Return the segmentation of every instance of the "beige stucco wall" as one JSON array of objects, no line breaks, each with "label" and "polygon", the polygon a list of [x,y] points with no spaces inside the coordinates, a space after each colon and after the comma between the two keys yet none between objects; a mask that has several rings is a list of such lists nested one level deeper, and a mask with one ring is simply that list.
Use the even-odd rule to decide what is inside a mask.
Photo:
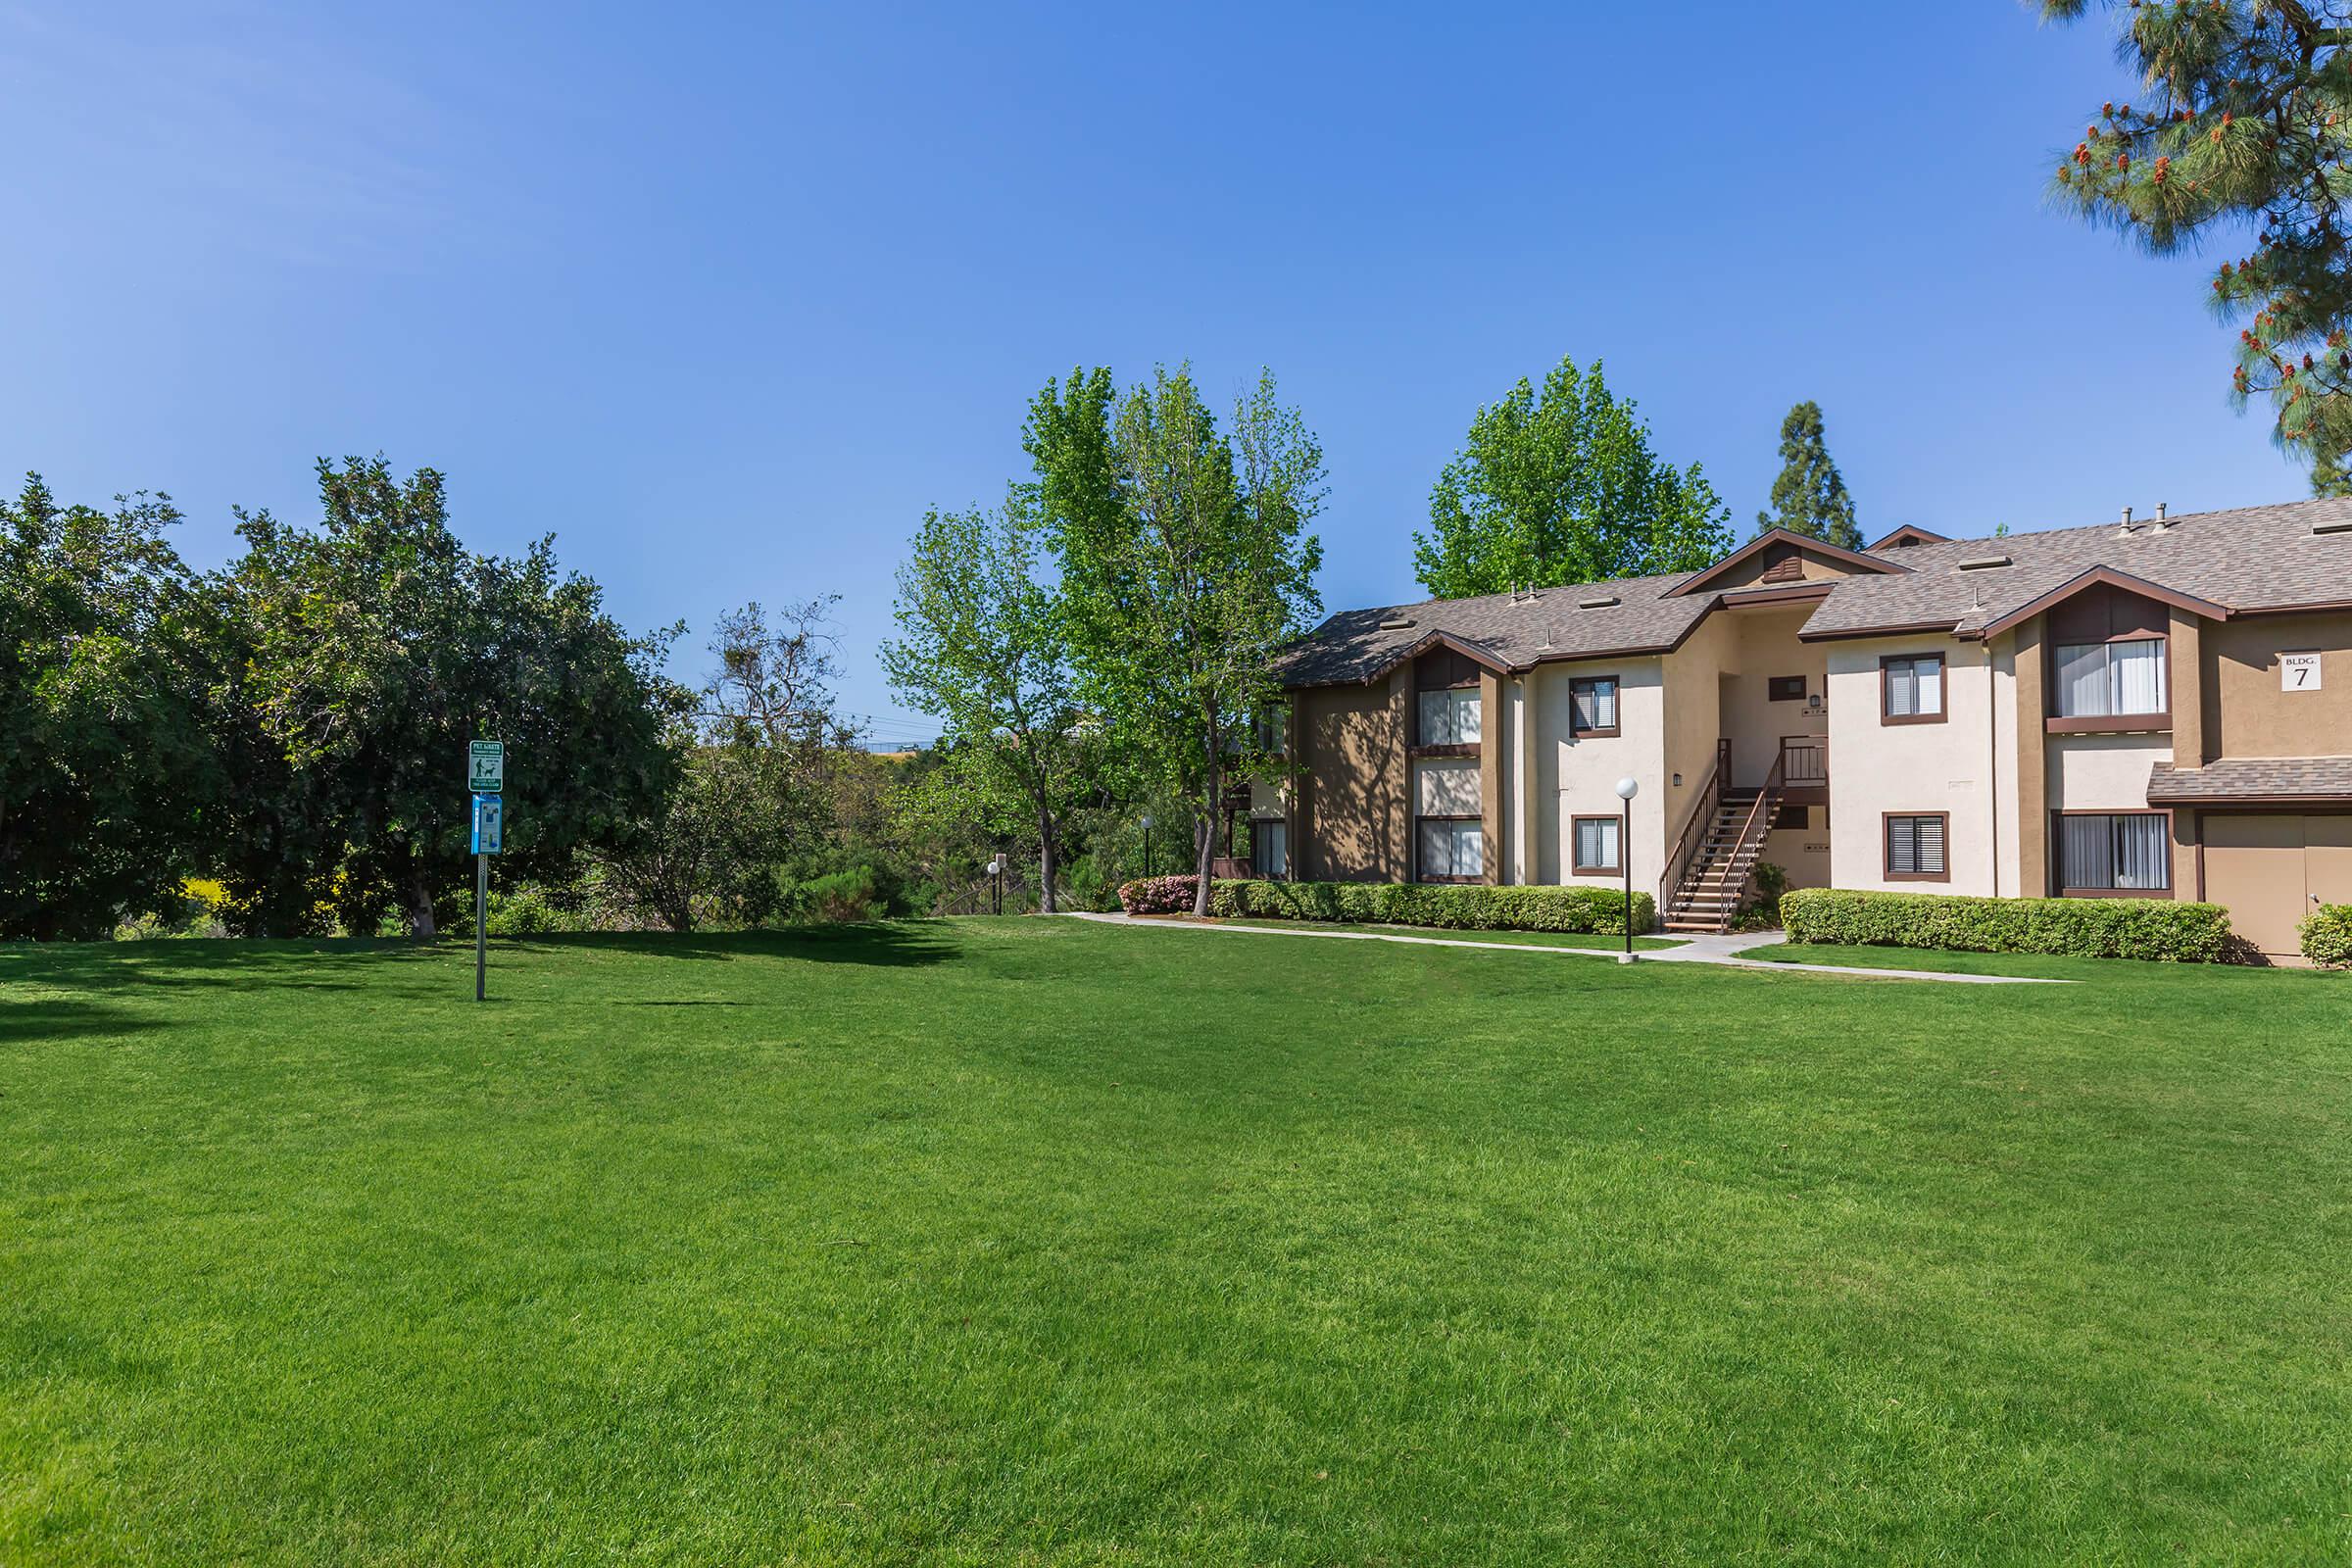
[{"label": "beige stucco wall", "polygon": [[1681,647],[1663,658],[1666,793],[1661,814],[1661,840],[1670,844],[1699,803],[1716,760],[1717,741],[1722,734],[1720,710],[1720,676],[1737,652],[1737,632],[1731,615],[1711,614]]},{"label": "beige stucco wall", "polygon": [[1729,663],[1718,682],[1722,732],[1733,740],[1733,783],[1740,788],[1761,787],[1775,760],[1783,738],[1802,736],[1822,737],[1827,733],[1827,708],[1815,710],[1809,701],[1771,701],[1768,686],[1772,676],[1802,675],[1809,695],[1826,695],[1827,647],[1799,643],[1796,634],[1816,607],[1805,605],[1788,611],[1746,612],[1721,616],[1735,633]]},{"label": "beige stucco wall", "polygon": [[1416,815],[1476,816],[1481,814],[1481,765],[1477,759],[1430,759],[1414,762]]},{"label": "beige stucco wall", "polygon": [[[1827,644],[1830,744],[1832,880],[1839,888],[1991,895],[1998,869],[2003,891],[2016,891],[2016,873],[2006,822],[2009,803],[1996,799],[1996,752],[2001,747],[1999,687],[2008,679],[1997,659],[1988,670],[1984,645],[1929,635]],[[1943,723],[1887,725],[1881,722],[1880,660],[1889,654],[1939,652],[1945,656],[1947,719]],[[1949,884],[1887,881],[1884,878],[1884,813],[1948,812]]]},{"label": "beige stucco wall", "polygon": [[[1665,696],[1659,658],[1542,665],[1530,673],[1530,700],[1537,750],[1536,788],[1540,805],[1536,816],[1535,879],[1547,884],[1621,886],[1622,876],[1574,877],[1569,836],[1574,815],[1614,815],[1621,807],[1614,790],[1621,777],[1632,775],[1641,785],[1634,811],[1629,857],[1636,890],[1655,892],[1664,851],[1661,803],[1670,797],[1665,784]],[[1575,677],[1603,674],[1618,676],[1620,736],[1580,739],[1572,734],[1570,693]]]},{"label": "beige stucco wall", "polygon": [[[2203,625],[2201,643],[2203,746],[2207,758],[2352,756],[2352,611],[2310,614],[2250,616]],[[2323,687],[2317,692],[2282,691],[2278,656],[2283,652],[2321,652]]]},{"label": "beige stucco wall", "polygon": [[2046,799],[2048,810],[2147,809],[2146,787],[2154,763],[2172,761],[2173,750],[2170,737],[2137,735],[2049,735],[2046,745],[2048,775]]}]

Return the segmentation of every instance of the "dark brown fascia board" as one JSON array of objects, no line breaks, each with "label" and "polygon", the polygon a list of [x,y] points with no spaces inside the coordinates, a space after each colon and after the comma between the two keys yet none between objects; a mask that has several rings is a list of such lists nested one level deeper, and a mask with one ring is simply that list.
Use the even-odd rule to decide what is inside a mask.
[{"label": "dark brown fascia board", "polygon": [[1939,619],[1816,631],[1801,628],[1797,634],[1799,642],[1820,642],[1911,635],[1939,632],[1959,636],[1956,619],[1948,617]]},{"label": "dark brown fascia board", "polygon": [[1808,582],[1800,584],[1728,590],[1720,593],[1709,607],[1710,612],[1729,608],[1785,603],[1818,602],[1829,597],[1835,585],[1830,582]]},{"label": "dark brown fascia board", "polygon": [[1906,523],[1890,531],[1880,539],[1865,546],[1865,552],[1874,552],[1903,540],[1908,539],[1924,543],[1941,543],[1952,542],[1950,537],[1911,524]]},{"label": "dark brown fascia board", "polygon": [[1773,545],[1787,543],[1838,562],[1882,574],[1905,574],[1913,569],[1890,561],[1850,550],[1782,528],[1771,529],[1713,564],[1698,571],[1667,591],[1662,597],[1684,597],[1705,588],[1724,573]]},{"label": "dark brown fascia board", "polygon": [[2040,596],[1984,624],[1971,635],[1985,639],[2016,626],[2090,587],[2103,585],[2118,588],[2210,619],[2225,620],[2233,613],[2229,607],[2167,587],[2109,566],[2092,566]]},{"label": "dark brown fascia board", "polygon": [[2338,600],[2258,607],[2232,608],[2230,619],[2252,616],[2323,612],[2352,610],[2352,599]]}]

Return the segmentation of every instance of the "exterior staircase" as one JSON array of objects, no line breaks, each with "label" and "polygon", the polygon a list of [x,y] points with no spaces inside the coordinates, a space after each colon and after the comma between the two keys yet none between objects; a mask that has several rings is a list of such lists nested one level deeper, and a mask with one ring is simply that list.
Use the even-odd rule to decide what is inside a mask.
[{"label": "exterior staircase", "polygon": [[1764,846],[1780,799],[1777,776],[1762,790],[1723,792],[1662,911],[1661,925],[1666,932],[1722,933],[1731,930]]}]

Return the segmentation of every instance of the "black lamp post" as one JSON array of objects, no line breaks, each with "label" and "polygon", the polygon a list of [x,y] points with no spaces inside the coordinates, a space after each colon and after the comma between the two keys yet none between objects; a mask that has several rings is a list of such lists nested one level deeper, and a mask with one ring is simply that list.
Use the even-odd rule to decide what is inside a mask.
[{"label": "black lamp post", "polygon": [[1153,824],[1153,817],[1148,813],[1142,816],[1141,821],[1144,837],[1145,875],[1149,879],[1152,874],[1152,841],[1151,835]]},{"label": "black lamp post", "polygon": [[1619,962],[1634,962],[1633,891],[1631,864],[1631,847],[1630,818],[1632,802],[1639,792],[1639,781],[1629,774],[1619,780],[1615,790],[1622,803],[1620,829],[1620,857],[1624,879],[1624,950]]}]

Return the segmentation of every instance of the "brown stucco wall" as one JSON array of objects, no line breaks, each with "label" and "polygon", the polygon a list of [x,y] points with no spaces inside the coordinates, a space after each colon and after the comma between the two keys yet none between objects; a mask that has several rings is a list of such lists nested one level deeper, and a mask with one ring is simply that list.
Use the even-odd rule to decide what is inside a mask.
[{"label": "brown stucco wall", "polygon": [[2046,701],[2044,693],[2044,619],[2037,615],[2017,628],[2015,656],[2018,840],[2019,852],[2019,894],[2029,897],[2045,896],[2049,890],[2047,854],[2049,831],[2045,736]]},{"label": "brown stucco wall", "polygon": [[[2201,742],[2204,758],[2352,756],[2352,610],[2294,615],[2251,615],[2204,626],[2199,648]],[[2318,692],[2290,693],[2280,689],[2279,653],[2321,651],[2323,686]],[[2181,701],[2176,697],[2176,726],[2180,723]]]},{"label": "brown stucco wall", "polygon": [[[2175,609],[2170,613],[2168,674],[2173,721],[2173,763],[2176,768],[2197,768],[2207,760],[2204,719],[2203,619],[2192,612]],[[2176,898],[2194,899],[2201,896],[2198,886],[2197,813],[2191,808],[2174,810],[2171,821],[2173,890]]]},{"label": "brown stucco wall", "polygon": [[1299,787],[1297,858],[1307,880],[1399,881],[1409,878],[1409,778],[1406,761],[1411,671],[1408,663],[1388,678],[1367,685],[1303,689],[1298,693]]}]

